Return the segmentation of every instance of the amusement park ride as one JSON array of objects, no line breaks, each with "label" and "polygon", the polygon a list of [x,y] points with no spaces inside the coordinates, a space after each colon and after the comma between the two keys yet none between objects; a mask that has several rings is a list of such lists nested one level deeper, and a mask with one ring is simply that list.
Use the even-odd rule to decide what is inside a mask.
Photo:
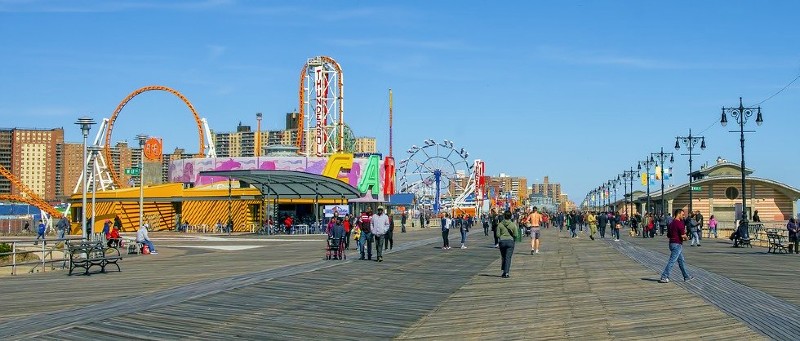
[{"label": "amusement park ride", "polygon": [[[299,123],[295,144],[300,155],[321,157],[339,153],[345,153],[354,151],[354,140],[352,132],[344,121],[344,84],[342,68],[332,57],[318,56],[307,60],[300,73],[299,92]],[[408,151],[410,157],[400,162],[400,192],[414,193],[421,202],[432,202],[434,210],[473,207],[478,209],[483,197],[483,162],[477,159],[472,166],[467,161],[468,153],[462,148],[456,149],[451,141],[445,140],[439,143],[429,138],[422,147],[413,146]],[[198,153],[197,157],[214,158],[216,154],[208,121],[200,116],[190,101],[178,91],[166,86],[152,85],[137,89],[126,96],[108,118],[104,118],[91,145],[87,145],[86,174],[81,174],[74,188],[73,194],[81,190],[81,185],[94,191],[105,191],[132,186],[123,181],[112,163],[108,162],[112,157],[112,133],[116,119],[125,106],[138,95],[152,91],[162,91],[174,95],[186,105],[193,116],[197,130]],[[29,203],[41,209],[43,218],[51,224],[51,217],[61,217],[62,213],[43,200],[6,169],[0,166],[0,175],[9,179],[24,195],[0,195],[0,200],[5,200]],[[390,89],[390,152],[386,162],[390,162],[393,171],[391,116],[391,93]]]},{"label": "amusement park ride", "polygon": [[463,148],[455,148],[453,141],[445,140],[437,143],[434,139],[428,139],[420,146],[413,145],[407,152],[409,157],[399,162],[399,186],[400,192],[414,194],[418,201],[424,205],[430,205],[433,212],[438,213],[442,209],[458,211],[473,208],[479,213],[484,195],[485,180],[484,173],[485,165],[483,161],[475,160],[471,166],[468,161],[469,153]]}]

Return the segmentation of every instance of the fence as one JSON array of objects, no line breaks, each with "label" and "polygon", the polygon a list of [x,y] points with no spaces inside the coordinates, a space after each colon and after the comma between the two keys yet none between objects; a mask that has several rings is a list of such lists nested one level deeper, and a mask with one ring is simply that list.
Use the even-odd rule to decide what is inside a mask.
[{"label": "fence", "polygon": [[[10,251],[4,252],[0,252],[0,267],[6,268],[11,267],[11,275],[16,275],[19,267],[30,267],[29,273],[32,273],[38,269],[45,273],[49,264],[50,270],[56,270],[56,264],[61,263],[60,267],[63,269],[69,266],[69,258],[66,249],[65,241],[81,240],[80,236],[75,238],[54,239],[40,240],[36,241],[31,239],[23,240],[10,240],[0,242],[0,244],[10,245]],[[26,258],[33,258],[25,255],[34,255],[40,258],[37,260],[30,260]]]}]

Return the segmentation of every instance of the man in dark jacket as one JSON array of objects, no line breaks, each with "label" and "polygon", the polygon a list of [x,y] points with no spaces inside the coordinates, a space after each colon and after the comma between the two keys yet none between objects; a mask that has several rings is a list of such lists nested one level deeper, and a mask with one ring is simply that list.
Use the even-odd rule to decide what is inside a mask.
[{"label": "man in dark jacket", "polygon": [[598,215],[598,220],[597,218],[600,236],[601,238],[605,238],[606,227],[608,223],[608,219],[607,214],[606,212],[603,212]]}]

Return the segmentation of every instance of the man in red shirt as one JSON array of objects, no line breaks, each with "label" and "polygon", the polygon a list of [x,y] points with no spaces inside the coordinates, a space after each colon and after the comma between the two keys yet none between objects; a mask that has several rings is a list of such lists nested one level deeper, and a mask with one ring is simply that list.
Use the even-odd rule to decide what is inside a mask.
[{"label": "man in red shirt", "polygon": [[688,273],[685,267],[685,263],[682,251],[682,243],[686,235],[686,230],[684,222],[685,214],[682,209],[677,209],[673,212],[675,217],[668,227],[667,235],[669,240],[670,258],[664,270],[661,275],[660,283],[668,283],[671,269],[676,261],[677,261],[685,282],[693,278]]}]

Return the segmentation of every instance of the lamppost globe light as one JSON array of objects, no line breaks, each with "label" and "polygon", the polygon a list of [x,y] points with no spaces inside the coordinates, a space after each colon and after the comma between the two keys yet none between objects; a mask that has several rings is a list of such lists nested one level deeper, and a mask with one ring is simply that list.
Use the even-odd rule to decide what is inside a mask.
[{"label": "lamppost globe light", "polygon": [[91,127],[95,123],[93,119],[85,116],[83,116],[76,121],[75,124],[80,126],[83,137],[83,155],[82,159],[83,163],[82,172],[82,177],[83,181],[82,186],[82,202],[81,215],[82,239],[87,239],[87,221],[86,217],[87,209],[86,211],[87,203],[87,188],[88,184],[87,173],[87,140]]},{"label": "lamppost globe light", "polygon": [[670,159],[670,163],[674,163],[674,156],[671,155]]},{"label": "lamppost globe light", "polygon": [[[674,148],[675,150],[679,150],[680,148],[679,139],[676,138],[676,140]],[[724,124],[723,125],[724,127]]]},{"label": "lamppost globe light", "polygon": [[704,138],[702,138],[701,143],[701,147],[700,145],[701,150],[707,149],[706,148],[706,146]]},{"label": "lamppost globe light", "polygon": [[725,109],[723,106],[720,123],[724,128],[726,126],[728,121],[727,118],[725,111]]},{"label": "lamppost globe light", "polygon": [[760,107],[758,107],[758,110],[756,119],[756,123],[759,127],[760,126],[763,124],[763,118],[762,116]]}]

